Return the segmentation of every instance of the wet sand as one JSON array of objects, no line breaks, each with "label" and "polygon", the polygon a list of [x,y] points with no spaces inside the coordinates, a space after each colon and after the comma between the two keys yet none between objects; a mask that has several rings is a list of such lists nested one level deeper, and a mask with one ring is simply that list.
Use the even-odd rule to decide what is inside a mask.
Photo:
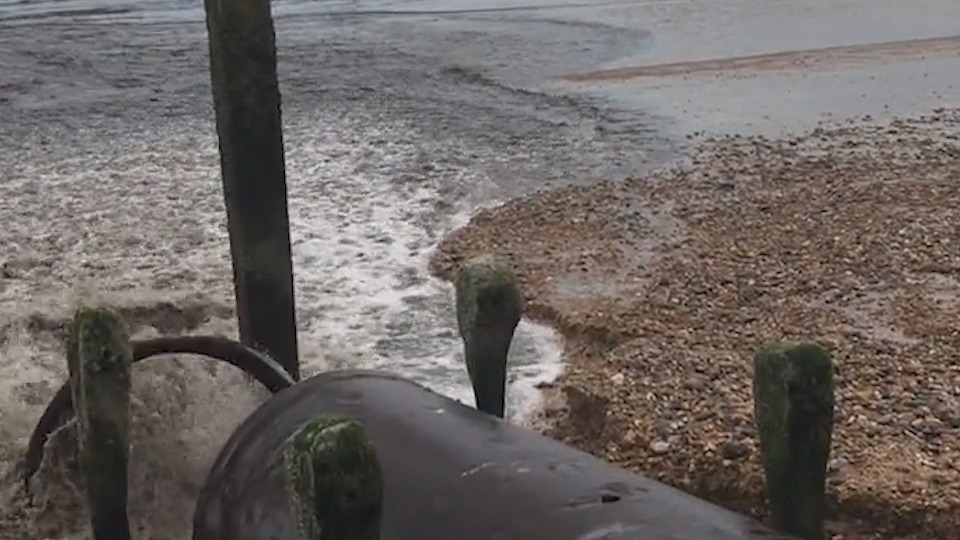
[{"label": "wet sand", "polygon": [[683,76],[722,75],[735,77],[739,74],[754,75],[768,71],[785,71],[792,70],[803,71],[847,69],[859,66],[929,58],[956,56],[960,51],[960,36],[942,37],[853,45],[825,47],[816,49],[796,50],[736,57],[606,69],[567,75],[561,79],[573,82],[626,81],[642,78],[661,78]]}]

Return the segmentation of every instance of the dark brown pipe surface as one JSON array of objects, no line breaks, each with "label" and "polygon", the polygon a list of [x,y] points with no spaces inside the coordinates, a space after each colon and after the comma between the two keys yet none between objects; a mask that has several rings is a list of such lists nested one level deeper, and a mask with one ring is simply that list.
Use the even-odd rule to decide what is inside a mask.
[{"label": "dark brown pipe surface", "polygon": [[305,421],[318,415],[341,415],[361,421],[376,446],[384,471],[385,503],[382,538],[390,540],[790,540],[754,521],[620,468],[531,431],[510,424],[442,396],[398,376],[370,371],[326,372],[277,393],[246,420],[229,439],[214,464],[199,498],[194,523],[194,540],[232,540],[295,539],[295,535],[284,500],[279,452],[285,439]]}]

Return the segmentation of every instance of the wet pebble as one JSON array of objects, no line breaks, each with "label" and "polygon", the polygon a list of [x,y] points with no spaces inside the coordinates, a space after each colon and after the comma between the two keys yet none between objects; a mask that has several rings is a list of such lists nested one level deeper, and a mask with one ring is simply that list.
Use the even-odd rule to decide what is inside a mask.
[{"label": "wet pebble", "polygon": [[671,446],[669,442],[660,440],[657,440],[650,443],[650,450],[655,454],[661,455],[666,453],[669,451]]},{"label": "wet pebble", "polygon": [[746,458],[750,452],[749,446],[741,442],[735,441],[727,441],[720,447],[720,454],[722,458],[730,460],[738,460]]}]

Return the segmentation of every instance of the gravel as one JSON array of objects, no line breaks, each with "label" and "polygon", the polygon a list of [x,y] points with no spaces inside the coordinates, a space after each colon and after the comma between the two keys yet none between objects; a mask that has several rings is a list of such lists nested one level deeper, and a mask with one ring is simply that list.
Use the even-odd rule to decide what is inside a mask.
[{"label": "gravel", "polygon": [[956,323],[960,293],[960,110],[939,109],[928,115],[881,123],[867,117],[839,125],[826,125],[791,139],[731,136],[700,140],[688,158],[643,177],[537,193],[480,213],[441,244],[432,261],[433,272],[447,278],[461,259],[496,250],[514,264],[528,299],[528,316],[556,325],[565,337],[567,370],[546,392],[541,423],[547,433],[606,459],[738,511],[766,518],[750,388],[753,355],[764,343],[788,339],[816,339],[830,348],[838,369],[836,423],[829,471],[830,531],[833,539],[923,539],[952,537],[960,525],[960,339]]}]

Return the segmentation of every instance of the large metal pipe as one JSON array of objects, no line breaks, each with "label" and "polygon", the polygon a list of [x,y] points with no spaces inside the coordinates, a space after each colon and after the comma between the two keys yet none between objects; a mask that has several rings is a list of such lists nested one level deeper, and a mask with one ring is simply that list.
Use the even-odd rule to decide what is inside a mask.
[{"label": "large metal pipe", "polygon": [[553,440],[470,408],[398,376],[372,371],[326,372],[279,392],[244,421],[227,442],[213,466],[198,501],[193,538],[207,540],[295,539],[294,526],[286,506],[280,451],[285,440],[305,422],[319,415],[337,415],[360,420],[376,447],[385,478],[382,540],[790,540],[757,522],[644,477],[636,475]]}]

